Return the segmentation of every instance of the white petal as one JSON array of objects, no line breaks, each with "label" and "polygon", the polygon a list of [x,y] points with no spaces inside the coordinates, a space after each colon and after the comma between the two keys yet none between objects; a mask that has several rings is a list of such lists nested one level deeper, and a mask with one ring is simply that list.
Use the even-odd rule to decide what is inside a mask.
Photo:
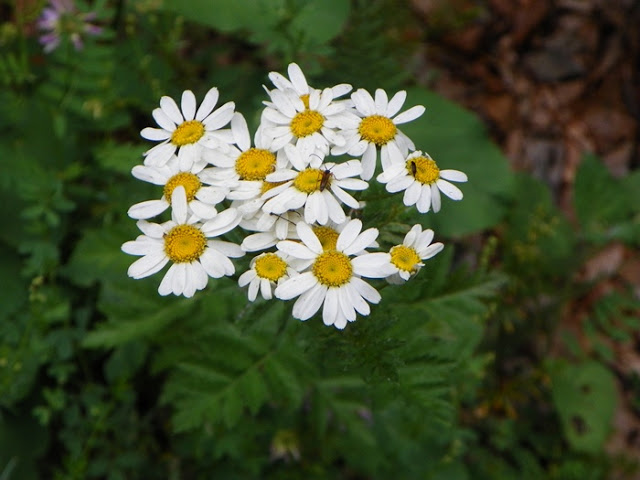
[{"label": "white petal", "polygon": [[193,120],[195,115],[196,109],[196,100],[195,96],[191,90],[187,90],[183,92],[181,100],[181,107],[182,113],[186,121]]},{"label": "white petal", "polygon": [[438,242],[431,245],[424,249],[418,251],[419,256],[424,260],[431,258],[443,250],[444,246],[442,243]]},{"label": "white petal", "polygon": [[377,115],[385,115],[388,105],[388,98],[386,92],[382,89],[376,89],[375,94],[375,107]]},{"label": "white petal", "polygon": [[378,252],[376,253],[369,253],[358,256],[351,260],[355,274],[369,278],[383,278],[392,274],[395,270],[391,263],[390,257],[389,253],[383,252]]},{"label": "white petal", "polygon": [[248,291],[248,299],[251,301],[255,301],[257,294],[260,282],[257,278],[256,280],[250,283]]},{"label": "white petal", "polygon": [[453,200],[460,200],[463,198],[463,194],[461,190],[457,187],[446,180],[439,179],[435,182],[440,191]]},{"label": "white petal", "polygon": [[324,301],[323,314],[322,312],[324,324],[328,326],[333,325],[337,317],[339,308],[338,301],[338,288],[328,288],[326,294]]},{"label": "white petal", "polygon": [[162,280],[160,284],[158,289],[158,293],[162,296],[168,295],[172,293],[172,289],[173,277],[176,271],[176,264],[173,264],[168,270]]},{"label": "white petal", "polygon": [[289,77],[295,89],[298,94],[303,94],[308,93],[309,89],[306,79],[302,71],[298,65],[294,63],[290,63],[288,67],[288,71]]},{"label": "white petal", "polygon": [[217,87],[212,87],[207,93],[196,114],[196,120],[203,121],[213,110],[218,100],[219,94]]},{"label": "white petal", "polygon": [[214,249],[208,248],[207,247],[199,259],[207,274],[213,278],[220,278],[224,276],[226,272],[225,263],[230,263],[230,260],[222,254]]},{"label": "white petal", "polygon": [[152,238],[157,239],[162,239],[166,231],[161,225],[154,223],[148,222],[143,220],[139,220],[136,224],[139,229],[146,235]]},{"label": "white petal", "polygon": [[147,140],[156,141],[161,141],[166,140],[171,137],[171,133],[163,129],[147,127],[140,132],[140,135]]},{"label": "white petal", "polygon": [[180,185],[174,189],[172,193],[171,203],[172,209],[172,216],[175,222],[179,224],[183,224],[186,222],[188,210],[187,209],[187,199],[185,190],[183,186]]},{"label": "white petal", "polygon": [[403,198],[403,203],[408,206],[413,205],[417,202],[420,197],[422,186],[419,182],[413,182],[405,191]]},{"label": "white petal", "polygon": [[185,121],[177,105],[173,99],[167,96],[163,96],[160,101],[160,107],[167,116],[177,125],[179,125]]},{"label": "white petal", "polygon": [[433,211],[436,213],[440,210],[441,206],[441,200],[440,191],[437,186],[438,185],[432,185],[430,186],[431,194],[431,200]]},{"label": "white petal", "polygon": [[352,279],[347,286],[343,289],[345,293],[349,295],[349,300],[357,312],[363,315],[370,315],[370,308],[368,304],[362,297],[358,292],[356,288],[352,285],[353,279]]},{"label": "white petal", "polygon": [[169,207],[169,203],[164,198],[160,200],[150,200],[136,204],[129,208],[127,213],[130,218],[137,219],[148,219],[158,215],[163,212]]},{"label": "white petal", "polygon": [[229,208],[217,214],[213,219],[208,221],[202,226],[202,230],[207,237],[215,237],[223,234],[231,230],[237,226],[241,219],[241,216],[235,208]]},{"label": "white petal", "polygon": [[250,283],[257,275],[255,271],[256,270],[251,269],[241,274],[238,280],[238,286],[243,287]]},{"label": "white petal", "polygon": [[359,234],[353,242],[346,248],[341,251],[347,255],[354,255],[370,247],[374,246],[375,241],[378,236],[379,232],[376,228],[370,228]]},{"label": "white petal", "polygon": [[204,203],[198,200],[194,200],[189,203],[189,207],[192,212],[200,219],[206,220],[211,219],[216,216],[217,212],[216,208],[212,205]]},{"label": "white petal", "polygon": [[356,320],[356,314],[350,293],[351,288],[347,285],[337,290],[338,296],[338,301],[340,310],[348,322],[352,322]]},{"label": "white petal", "polygon": [[[427,229],[418,234],[416,241],[414,244],[415,245],[419,248],[421,248],[426,245],[430,244],[434,237],[434,231],[431,229]],[[409,245],[406,242],[405,245]]]},{"label": "white petal", "polygon": [[249,149],[251,145],[251,141],[247,123],[243,115],[238,112],[235,112],[231,120],[231,127],[235,142],[242,151],[245,151]]},{"label": "white petal", "polygon": [[312,317],[319,309],[324,301],[327,291],[327,287],[321,284],[317,284],[305,292],[302,293],[294,305],[292,312],[293,316],[303,321]]},{"label": "white petal", "polygon": [[392,97],[388,104],[386,114],[387,118],[391,118],[399,111],[403,105],[405,101],[407,96],[406,91],[399,91]]},{"label": "white petal", "polygon": [[140,258],[130,265],[127,272],[128,276],[137,279],[143,278],[152,275],[163,268],[169,260],[163,250],[161,251],[154,252]]},{"label": "white petal", "polygon": [[339,235],[336,245],[336,249],[340,251],[344,251],[346,249],[356,240],[362,229],[362,222],[358,219],[354,219],[348,222]]},{"label": "white petal", "polygon": [[[333,184],[330,188],[334,195],[341,201],[346,205],[350,207],[355,209],[359,208],[359,203],[356,199],[346,192],[340,188],[340,186]],[[325,191],[326,195],[331,195]]]},{"label": "white petal", "polygon": [[397,125],[409,122],[421,116],[425,112],[425,107],[421,105],[417,105],[405,111],[397,116],[393,120],[393,124]]},{"label": "white petal", "polygon": [[442,170],[439,172],[440,178],[451,181],[458,182],[465,182],[469,179],[465,173],[455,170]]},{"label": "white petal", "polygon": [[233,116],[235,107],[235,102],[227,102],[218,109],[213,113],[206,118],[203,122],[205,129],[209,131],[216,130],[228,124]]},{"label": "white petal", "polygon": [[169,132],[174,132],[176,125],[161,108],[157,108],[152,111],[152,115],[157,124],[163,129]]},{"label": "white petal", "polygon": [[376,304],[380,301],[381,297],[380,293],[374,288],[366,282],[361,279],[357,277],[353,277],[350,282],[350,283],[363,298],[370,303]]},{"label": "white petal", "polygon": [[144,236],[140,236],[136,241],[130,241],[126,242],[121,246],[121,250],[125,253],[132,255],[136,255],[141,256],[158,253],[164,251],[164,242]]},{"label": "white petal", "polygon": [[278,250],[287,254],[295,258],[304,259],[310,260],[315,258],[317,254],[301,243],[288,240],[277,242],[276,246]]},{"label": "white petal", "polygon": [[308,249],[316,254],[319,254],[323,252],[323,248],[321,243],[312,229],[311,226],[303,222],[299,222],[296,226],[296,230],[300,239],[304,242]]},{"label": "white petal", "polygon": [[276,297],[283,300],[288,300],[300,295],[318,284],[316,277],[310,272],[305,272],[301,274],[290,278],[276,287],[275,292],[274,291]]},{"label": "white petal", "polygon": [[219,240],[208,240],[208,246],[212,248],[226,256],[226,257],[237,258],[244,257],[245,253],[240,246],[232,242],[223,241]]},{"label": "white petal", "polygon": [[376,165],[376,161],[377,153],[375,144],[369,144],[364,152],[362,159],[362,173],[361,178],[366,181],[370,179],[373,175],[375,171]]},{"label": "white petal", "polygon": [[426,213],[430,210],[431,206],[431,201],[432,197],[431,186],[425,186],[421,188],[420,197],[416,203],[416,207],[420,213]]}]

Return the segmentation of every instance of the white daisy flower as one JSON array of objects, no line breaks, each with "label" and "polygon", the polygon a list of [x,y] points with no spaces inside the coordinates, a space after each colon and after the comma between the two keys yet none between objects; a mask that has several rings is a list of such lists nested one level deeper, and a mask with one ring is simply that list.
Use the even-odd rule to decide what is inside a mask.
[{"label": "white daisy flower", "polygon": [[418,105],[398,114],[403,105],[406,98],[406,91],[399,91],[389,101],[385,90],[377,89],[375,93],[375,100],[365,89],[359,89],[351,95],[358,117],[342,133],[345,139],[345,145],[333,147],[331,151],[332,155],[341,155],[345,153],[358,157],[362,156],[363,180],[369,180],[375,172],[377,156],[377,148],[380,148],[381,162],[384,170],[395,162],[401,162],[410,150],[415,148],[413,142],[398,129],[397,125],[409,122],[421,116],[425,110],[424,106]]},{"label": "white daisy flower", "polygon": [[232,229],[239,223],[239,216],[234,209],[227,209],[203,224],[186,222],[188,213],[186,192],[183,186],[178,186],[172,193],[172,220],[161,224],[152,223],[142,220],[136,223],[143,233],[136,240],[123,243],[122,252],[143,257],[134,262],[128,269],[128,275],[135,279],[144,278],[160,271],[166,264],[171,262],[171,266],[166,273],[158,288],[159,294],[164,296],[170,294],[192,297],[196,291],[204,289],[208,281],[208,277],[219,278],[226,275],[231,275],[236,271],[230,259],[240,257],[245,254],[237,244],[214,239]]},{"label": "white daisy flower", "polygon": [[390,249],[390,261],[395,273],[386,279],[391,283],[397,284],[402,283],[417,273],[424,264],[420,260],[426,260],[434,256],[444,248],[443,244],[439,242],[430,244],[434,237],[434,232],[430,228],[423,231],[421,225],[415,224],[405,236],[403,243],[395,246]]},{"label": "white daisy flower", "polygon": [[240,287],[244,287],[249,284],[248,293],[248,299],[253,302],[256,299],[258,291],[265,300],[269,300],[273,297],[272,290],[272,286],[281,284],[289,278],[298,275],[297,271],[289,265],[287,256],[279,252],[273,253],[264,253],[257,256],[251,260],[250,269],[242,274],[239,278],[238,283]]},{"label": "white daisy flower", "polygon": [[[289,78],[284,77],[283,75],[277,72],[270,72],[268,76],[271,81],[276,88],[281,91],[293,90],[301,99],[307,108],[309,108],[309,95],[312,90],[317,90],[310,87],[307,82],[305,75],[296,63],[292,63],[288,65],[288,72]],[[339,84],[331,88],[334,98],[338,98],[346,94],[352,90],[352,86],[348,84]],[[266,93],[270,93],[268,89]]]},{"label": "white daisy flower", "polygon": [[449,182],[464,182],[468,180],[466,174],[457,170],[440,170],[434,160],[427,154],[420,151],[412,152],[407,158],[405,162],[393,165],[377,177],[378,181],[386,184],[386,190],[391,193],[405,190],[403,201],[405,205],[410,206],[415,204],[420,213],[427,213],[432,207],[434,212],[438,212],[441,207],[440,191],[453,200],[462,200],[463,194],[459,188]]},{"label": "white daisy flower", "polygon": [[203,148],[226,148],[226,145],[233,142],[230,131],[219,130],[229,123],[233,115],[235,106],[234,102],[228,102],[214,111],[219,95],[218,90],[214,87],[208,91],[200,107],[196,110],[196,97],[190,90],[183,91],[180,109],[171,97],[163,96],[160,101],[160,108],[155,109],[152,114],[160,128],[145,127],[140,133],[144,139],[162,142],[144,153],[145,157],[145,164],[151,166],[163,166],[176,152],[180,162],[180,169],[185,170],[190,169],[192,164],[200,160],[200,155]]},{"label": "white daisy flower", "polygon": [[274,293],[277,298],[287,300],[299,297],[295,302],[292,313],[295,318],[306,320],[311,317],[324,305],[322,314],[324,323],[342,330],[348,322],[356,321],[356,312],[366,316],[371,312],[367,302],[377,304],[381,298],[379,292],[360,277],[383,278],[393,273],[389,253],[366,253],[354,257],[355,254],[368,248],[377,238],[378,230],[373,227],[362,232],[362,222],[356,219],[348,222],[338,237],[335,249],[325,250],[317,236],[308,224],[301,222],[296,227],[302,243],[287,240],[277,243],[277,249],[301,261],[300,267],[310,269],[282,283],[276,288]]},{"label": "white daisy flower", "polygon": [[279,150],[288,144],[292,143],[300,148],[308,155],[315,153],[324,156],[328,154],[331,146],[338,145],[344,145],[344,139],[338,132],[353,123],[354,114],[347,110],[347,105],[343,102],[336,102],[334,93],[331,88],[327,88],[322,91],[311,89],[306,103],[294,90],[287,90],[283,91],[276,89],[269,92],[271,102],[265,102],[266,107],[263,111],[261,119],[263,130],[264,141],[268,143],[273,151]]},{"label": "white daisy flower", "polygon": [[361,174],[361,166],[359,160],[352,160],[339,164],[323,163],[321,157],[313,156],[305,158],[300,150],[292,146],[286,146],[286,152],[294,168],[279,170],[267,176],[267,182],[285,182],[269,190],[261,197],[266,201],[262,208],[265,212],[278,214],[304,207],[304,219],[309,224],[318,223],[324,226],[330,219],[337,223],[344,223],[346,216],[339,202],[353,208],[359,208],[359,202],[344,190],[364,190],[369,185],[364,181],[354,177]]},{"label": "white daisy flower", "polygon": [[179,167],[179,159],[174,155],[164,166],[154,167],[139,165],[132,168],[132,175],[138,179],[164,187],[161,199],[142,202],[134,205],[129,209],[128,214],[133,219],[148,219],[160,214],[170,207],[172,194],[176,187],[181,186],[185,189],[190,214],[200,219],[212,219],[217,213],[215,205],[224,200],[228,190],[225,183],[212,184],[210,180],[206,178],[206,162],[195,162],[188,171],[182,171]]},{"label": "white daisy flower", "polygon": [[261,126],[257,131],[254,140],[256,147],[251,147],[251,140],[249,130],[245,119],[240,113],[236,112],[231,119],[231,131],[237,148],[231,145],[227,151],[215,150],[207,150],[202,157],[217,168],[208,171],[208,178],[213,181],[233,183],[227,198],[234,200],[249,200],[261,196],[262,184],[267,175],[278,169],[287,168],[289,163],[284,151],[274,152],[269,149],[261,134]]}]

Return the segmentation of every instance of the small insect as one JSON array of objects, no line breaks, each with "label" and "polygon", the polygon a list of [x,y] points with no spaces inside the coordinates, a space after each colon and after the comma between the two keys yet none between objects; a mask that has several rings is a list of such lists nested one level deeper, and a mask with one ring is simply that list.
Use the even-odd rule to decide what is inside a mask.
[{"label": "small insect", "polygon": [[412,175],[415,177],[415,176],[417,172],[417,166],[416,162],[412,160],[411,162],[410,160],[410,167]]},{"label": "small insect", "polygon": [[330,182],[330,180],[333,175],[330,169],[326,170],[322,170],[322,176],[320,180],[320,182],[319,191],[323,191],[326,189]]}]

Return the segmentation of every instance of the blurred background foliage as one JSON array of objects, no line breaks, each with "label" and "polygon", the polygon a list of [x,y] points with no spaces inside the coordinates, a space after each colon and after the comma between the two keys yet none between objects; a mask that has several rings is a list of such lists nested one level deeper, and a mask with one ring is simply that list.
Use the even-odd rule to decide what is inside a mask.
[{"label": "blurred background foliage", "polygon": [[[416,20],[408,4],[391,0],[158,0],[75,2],[81,11],[94,11],[103,30],[77,50],[66,38],[54,52],[43,54],[35,24],[45,1],[2,1],[0,7],[0,215],[5,219],[0,238],[0,480],[69,479],[341,478],[462,480],[469,479],[580,479],[631,478],[638,470],[638,456],[613,454],[604,447],[612,433],[621,382],[635,385],[634,407],[640,410],[640,379],[612,369],[617,346],[636,343],[640,303],[630,285],[621,285],[592,301],[569,329],[561,320],[591,292],[598,279],[581,274],[587,260],[612,242],[637,250],[640,243],[640,172],[614,179],[595,155],[585,155],[576,175],[571,217],[559,209],[547,184],[527,174],[514,172],[478,117],[415,81],[415,51],[423,38],[407,35]],[[148,147],[139,137],[160,97],[192,89],[199,98],[214,84],[256,127],[269,71],[284,71],[291,60],[300,64],[314,87],[346,82],[357,88],[408,90],[408,105],[424,104],[428,113],[404,129],[420,149],[428,151],[443,167],[459,169],[469,174],[462,203],[445,203],[440,215],[421,215],[375,185],[367,192],[364,224],[381,229],[380,244],[393,245],[414,222],[433,228],[446,249],[403,288],[381,285],[383,302],[343,332],[324,327],[317,319],[304,323],[291,318],[289,303],[258,301],[250,305],[234,279],[215,280],[195,299],[158,297],[157,278],[134,281],[125,275],[131,260],[119,247],[138,233],[126,213],[128,206],[156,195],[154,187],[135,180],[128,173]],[[469,22],[467,10],[456,22]]]}]

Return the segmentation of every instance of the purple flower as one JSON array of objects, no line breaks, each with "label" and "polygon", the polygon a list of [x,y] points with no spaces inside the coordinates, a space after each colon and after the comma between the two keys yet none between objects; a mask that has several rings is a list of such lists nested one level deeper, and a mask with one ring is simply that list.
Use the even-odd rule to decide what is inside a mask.
[{"label": "purple flower", "polygon": [[102,32],[102,28],[91,23],[97,17],[95,12],[81,13],[76,7],[73,0],[49,0],[49,5],[43,9],[43,11],[37,22],[38,28],[44,32],[40,37],[39,41],[44,47],[44,51],[48,53],[56,49],[64,38],[69,38],[77,51],[83,48],[82,35],[96,36]]}]

